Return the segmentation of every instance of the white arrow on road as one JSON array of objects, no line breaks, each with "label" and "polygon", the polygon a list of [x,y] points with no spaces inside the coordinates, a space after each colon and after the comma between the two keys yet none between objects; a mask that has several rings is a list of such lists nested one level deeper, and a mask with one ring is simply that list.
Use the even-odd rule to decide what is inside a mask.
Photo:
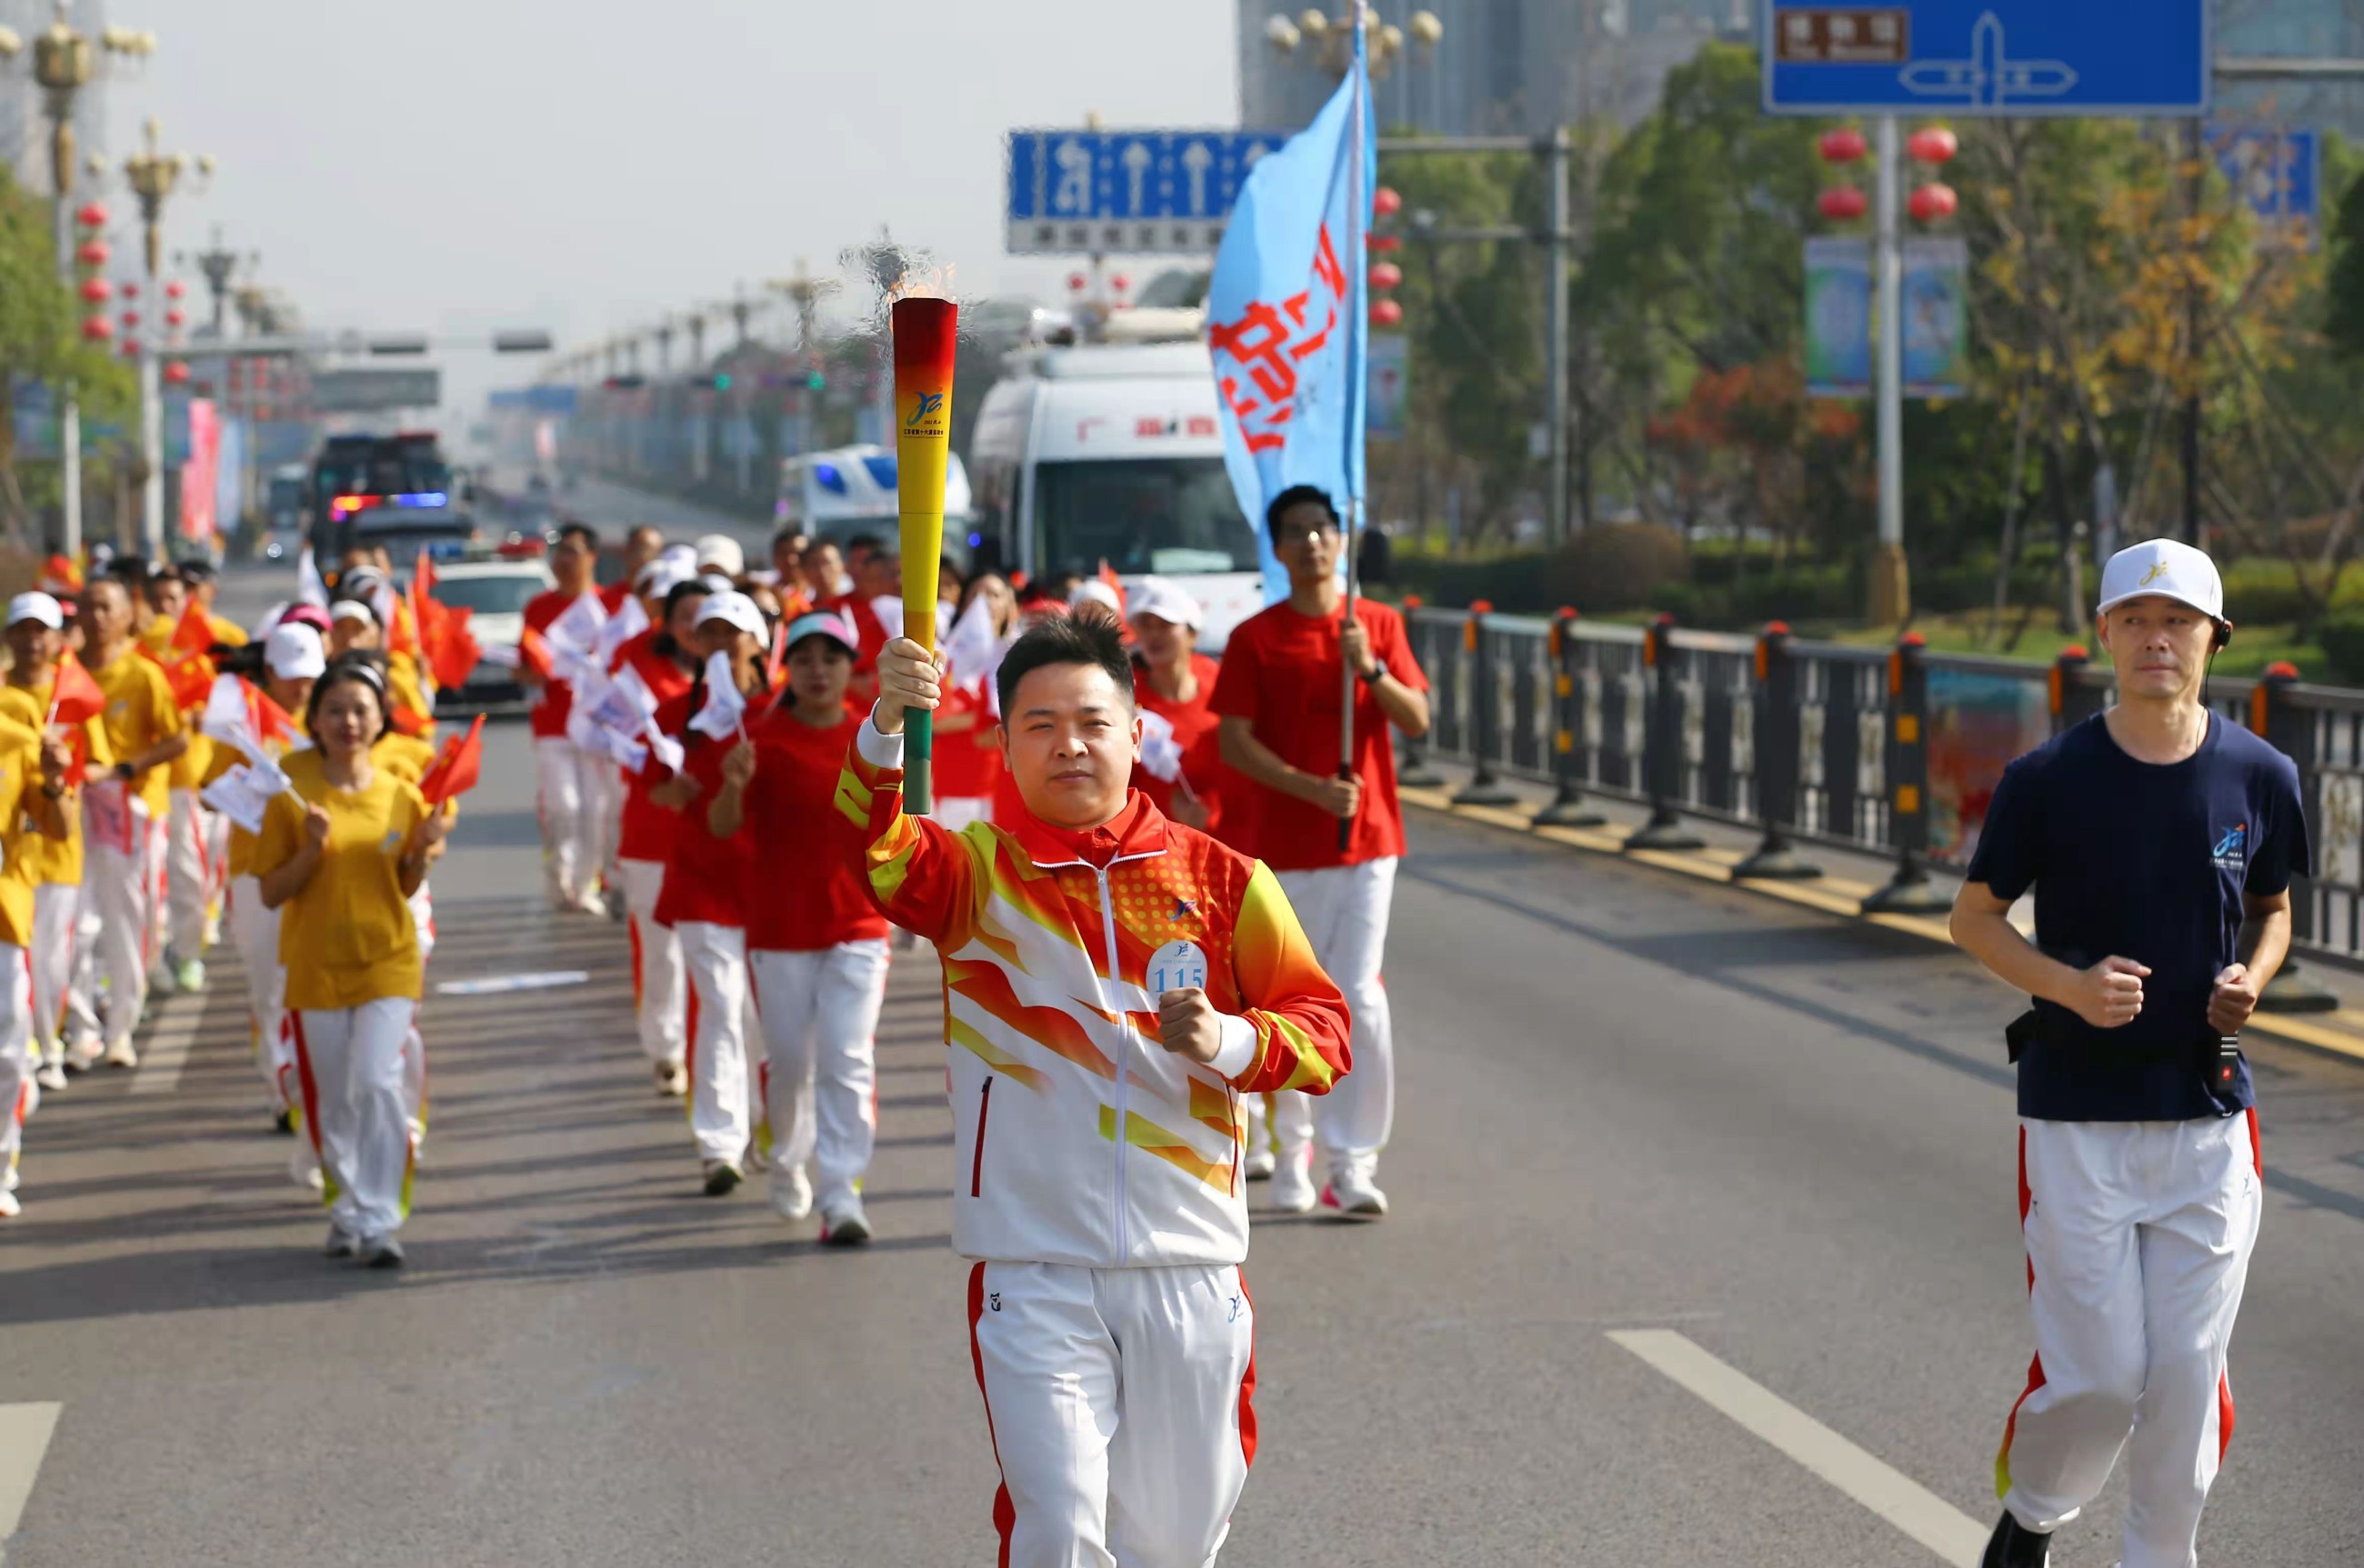
[{"label": "white arrow on road", "polygon": [[1128,143],[1121,156],[1121,161],[1128,175],[1129,212],[1137,216],[1144,210],[1145,177],[1154,161],[1154,153],[1146,142],[1136,140]]},{"label": "white arrow on road", "polygon": [[0,1562],[6,1562],[5,1542],[16,1533],[40,1464],[63,1407],[56,1402],[0,1405]]},{"label": "white arrow on road", "polygon": [[1181,161],[1188,178],[1188,213],[1192,216],[1202,216],[1207,210],[1206,175],[1215,161],[1213,154],[1204,141],[1193,140],[1187,145],[1181,155]]}]

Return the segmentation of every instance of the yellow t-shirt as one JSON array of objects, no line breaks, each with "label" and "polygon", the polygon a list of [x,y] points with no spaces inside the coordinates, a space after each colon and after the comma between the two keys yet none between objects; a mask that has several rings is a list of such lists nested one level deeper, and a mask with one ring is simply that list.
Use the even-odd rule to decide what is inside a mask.
[{"label": "yellow t-shirt", "polygon": [[422,718],[429,720],[418,739],[431,739],[436,729],[432,722],[432,705],[421,683],[418,662],[412,654],[404,651],[390,653],[387,658],[390,695],[396,705],[408,708]]},{"label": "yellow t-shirt", "polygon": [[[38,834],[28,836],[23,853],[36,884],[78,885],[83,879],[84,853],[81,812],[71,798],[64,808],[68,835],[59,840]],[[55,678],[39,686],[0,685],[0,716],[35,731],[46,728]],[[84,725],[84,752],[88,762],[101,771],[112,766],[115,760],[102,718],[93,717]]]},{"label": "yellow t-shirt", "polygon": [[0,855],[5,855],[5,863],[0,863],[0,941],[25,949],[33,942],[36,873],[29,850],[42,837],[26,816],[27,803],[39,772],[39,730],[9,719],[0,719]]},{"label": "yellow t-shirt", "polygon": [[[108,743],[117,760],[131,760],[184,731],[184,726],[162,668],[128,645],[110,663],[90,671],[108,700],[105,717]],[[170,768],[151,769],[137,781],[137,796],[147,804],[152,820],[165,821],[169,810]]]},{"label": "yellow t-shirt", "polygon": [[419,784],[435,761],[436,749],[430,741],[389,731],[372,749],[373,763],[389,770],[405,782],[415,786]]},{"label": "yellow t-shirt", "polygon": [[[194,790],[209,780],[215,743],[192,723],[187,726],[191,737],[187,750],[166,768],[169,790]],[[140,640],[169,665],[187,657],[173,646],[179,621],[157,617],[140,636]],[[242,628],[218,617],[206,615],[207,628],[215,642],[236,646],[242,646],[248,639]]]},{"label": "yellow t-shirt", "polygon": [[[285,1005],[294,1009],[340,1010],[379,998],[420,996],[422,972],[415,923],[400,886],[399,862],[428,810],[417,790],[385,768],[375,768],[368,788],[348,792],[329,786],[323,773],[321,753],[310,751],[290,754],[283,764],[302,800],[327,809],[330,832],[320,862],[307,884],[281,908],[280,957],[287,975]],[[304,839],[306,813],[294,798],[283,793],[268,807],[254,860],[254,875],[265,876],[295,857]]]}]

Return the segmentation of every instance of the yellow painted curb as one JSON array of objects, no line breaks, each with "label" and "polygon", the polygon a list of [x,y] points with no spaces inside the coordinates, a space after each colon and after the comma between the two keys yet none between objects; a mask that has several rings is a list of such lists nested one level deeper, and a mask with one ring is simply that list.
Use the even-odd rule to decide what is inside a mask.
[{"label": "yellow painted curb", "polygon": [[[1864,913],[1860,904],[1875,890],[1868,884],[1831,877],[1798,882],[1732,878],[1731,870],[1743,857],[1734,851],[1712,848],[1695,851],[1625,851],[1621,830],[1537,826],[1531,820],[1538,807],[1523,804],[1514,807],[1455,806],[1446,790],[1403,787],[1399,800],[1419,808],[1555,841],[1567,847],[1667,871],[1921,938],[1950,947],[1955,946],[1945,920],[1925,917]],[[2364,1009],[2344,1008],[2311,1018],[2282,1014],[2253,1013],[2247,1028],[2264,1034],[2364,1062]],[[2327,1027],[2324,1020],[2337,1020],[2343,1028]]]}]

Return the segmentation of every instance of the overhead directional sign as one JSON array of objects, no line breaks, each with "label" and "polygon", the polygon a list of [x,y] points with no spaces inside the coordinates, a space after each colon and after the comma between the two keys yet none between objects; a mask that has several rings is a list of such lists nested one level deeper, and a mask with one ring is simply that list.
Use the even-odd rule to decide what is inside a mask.
[{"label": "overhead directional sign", "polygon": [[1009,139],[1007,249],[1012,253],[1175,253],[1215,250],[1248,171],[1257,159],[1286,142],[1286,133],[1155,129],[1013,130]]},{"label": "overhead directional sign", "polygon": [[2321,220],[2320,141],[2315,130],[2258,126],[2210,127],[2208,138],[2222,172],[2236,198],[2248,206],[2266,239],[2312,249]]},{"label": "overhead directional sign", "polygon": [[439,369],[342,368],[314,371],[310,375],[311,406],[320,413],[385,413],[408,408],[434,407],[440,402]]},{"label": "overhead directional sign", "polygon": [[2194,117],[2206,112],[2210,88],[2208,0],[1910,0],[1848,6],[1764,0],[1763,104],[1767,113],[1824,116],[1835,114],[1967,117]]}]

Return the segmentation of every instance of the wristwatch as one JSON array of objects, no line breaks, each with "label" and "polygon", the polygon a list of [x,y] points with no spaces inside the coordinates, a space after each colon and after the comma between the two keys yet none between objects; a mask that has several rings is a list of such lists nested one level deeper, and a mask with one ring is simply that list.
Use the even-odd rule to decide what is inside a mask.
[{"label": "wristwatch", "polygon": [[112,771],[113,776],[118,780],[127,784],[132,781],[135,776],[135,771],[128,762],[117,762]]}]

